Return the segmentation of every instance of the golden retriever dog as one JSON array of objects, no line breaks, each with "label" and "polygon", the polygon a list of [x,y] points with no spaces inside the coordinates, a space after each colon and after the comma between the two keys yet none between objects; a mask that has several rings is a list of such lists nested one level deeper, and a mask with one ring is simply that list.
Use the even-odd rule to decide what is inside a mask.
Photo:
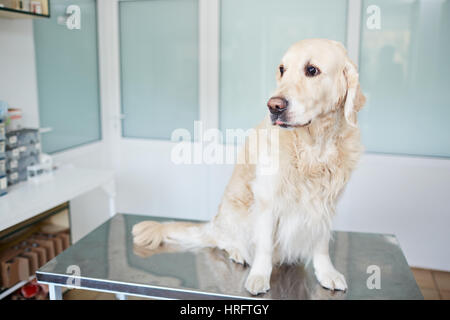
[{"label": "golden retriever dog", "polygon": [[[234,262],[251,265],[244,287],[253,295],[269,291],[272,267],[276,264],[303,262],[312,262],[316,278],[322,286],[331,290],[347,290],[345,277],[334,268],[329,255],[329,242],[332,234],[331,225],[337,201],[359,159],[362,149],[356,114],[366,101],[360,89],[357,70],[349,58],[343,45],[338,42],[324,39],[306,39],[291,46],[282,59],[277,71],[277,88],[268,102],[269,114],[257,128],[277,133],[277,144],[270,134],[265,136],[272,152],[277,155],[278,170],[271,174],[264,174],[258,164],[246,163],[237,164],[225,192],[217,214],[212,221],[200,224],[177,222],[158,223],[151,221],[141,222],[133,227],[134,244],[152,249],[163,243],[174,243],[188,248],[205,247],[215,247],[225,250]],[[252,153],[247,139],[243,152]]]}]

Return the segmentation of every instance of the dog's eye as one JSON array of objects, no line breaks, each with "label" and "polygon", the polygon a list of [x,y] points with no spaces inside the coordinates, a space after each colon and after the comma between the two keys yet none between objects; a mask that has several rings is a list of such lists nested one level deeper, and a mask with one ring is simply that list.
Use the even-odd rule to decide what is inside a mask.
[{"label": "dog's eye", "polygon": [[312,65],[307,65],[305,68],[305,75],[309,77],[313,77],[318,75],[320,74],[320,70],[316,67]]},{"label": "dog's eye", "polygon": [[279,69],[281,77],[283,77],[285,70],[284,66],[282,65],[278,67],[280,68]]}]

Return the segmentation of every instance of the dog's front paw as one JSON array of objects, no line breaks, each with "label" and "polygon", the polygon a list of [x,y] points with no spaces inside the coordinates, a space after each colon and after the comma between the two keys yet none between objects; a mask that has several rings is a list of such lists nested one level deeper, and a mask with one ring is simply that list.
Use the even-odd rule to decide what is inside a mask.
[{"label": "dog's front paw", "polygon": [[253,295],[258,295],[258,294],[267,292],[270,288],[270,275],[254,274],[250,274],[247,278],[245,285],[246,290],[250,292]]},{"label": "dog's front paw", "polygon": [[335,291],[333,290],[346,291],[347,289],[347,284],[344,276],[336,270],[335,269],[331,269],[331,270],[316,271],[315,274],[317,279],[321,285],[323,287],[330,290]]}]

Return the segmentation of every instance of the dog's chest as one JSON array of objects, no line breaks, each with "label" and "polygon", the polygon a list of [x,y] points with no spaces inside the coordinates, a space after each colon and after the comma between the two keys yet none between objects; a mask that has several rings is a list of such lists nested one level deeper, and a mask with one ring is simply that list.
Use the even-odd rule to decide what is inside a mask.
[{"label": "dog's chest", "polygon": [[344,186],[350,174],[350,169],[345,165],[346,161],[336,145],[330,144],[322,147],[318,146],[302,146],[302,148],[292,149],[282,155],[280,163],[279,180],[278,190],[276,198],[287,201],[305,201],[321,199],[323,200],[333,198]]},{"label": "dog's chest", "polygon": [[307,260],[311,257],[315,246],[320,241],[322,237],[330,233],[331,225],[331,218],[322,212],[316,212],[299,207],[301,208],[291,208],[277,215],[277,220],[274,237],[275,250],[277,262],[295,263],[298,259]]}]

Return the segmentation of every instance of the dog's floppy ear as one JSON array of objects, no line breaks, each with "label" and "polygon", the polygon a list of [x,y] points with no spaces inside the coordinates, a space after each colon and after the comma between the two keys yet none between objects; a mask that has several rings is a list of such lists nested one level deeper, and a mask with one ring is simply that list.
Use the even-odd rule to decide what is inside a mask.
[{"label": "dog's floppy ear", "polygon": [[346,80],[347,86],[347,91],[346,98],[344,106],[344,112],[345,118],[349,125],[356,127],[357,118],[356,114],[363,106],[366,100],[366,99],[361,90],[359,82],[359,76],[355,65],[348,59],[344,68],[344,76]]}]

